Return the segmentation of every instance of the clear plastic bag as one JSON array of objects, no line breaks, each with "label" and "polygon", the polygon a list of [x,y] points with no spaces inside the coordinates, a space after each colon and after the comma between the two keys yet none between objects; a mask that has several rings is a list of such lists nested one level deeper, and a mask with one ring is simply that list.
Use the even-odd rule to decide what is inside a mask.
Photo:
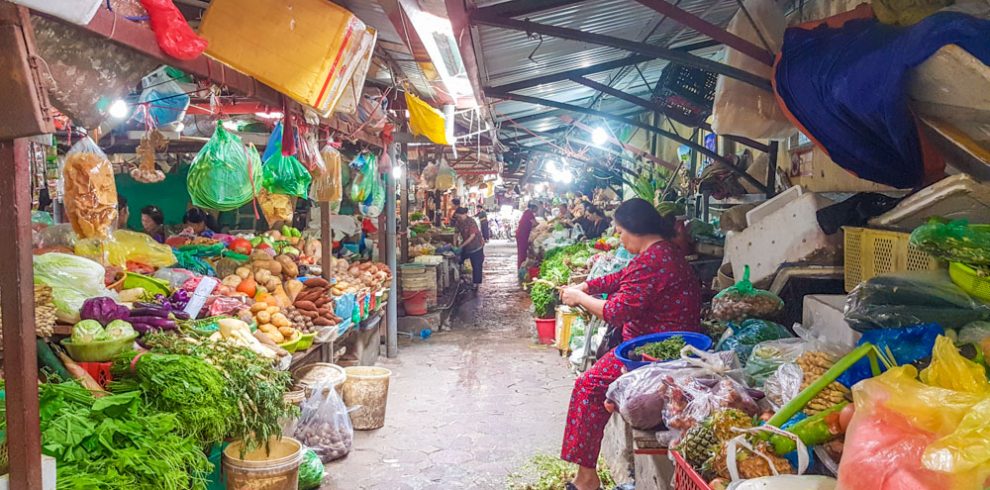
[{"label": "clear plastic bag", "polygon": [[787,338],[762,342],[754,346],[746,363],[744,370],[752,386],[758,387],[763,386],[768,377],[775,373],[781,365],[795,362],[799,356],[809,349],[809,344],[806,340],[798,338]]},{"label": "clear plastic bag", "polygon": [[253,145],[245,147],[239,137],[226,131],[221,124],[217,124],[214,134],[193,160],[187,176],[187,187],[194,206],[221,211],[230,211],[235,210],[249,203],[262,188],[262,174],[261,161],[257,151]]},{"label": "clear plastic bag", "polygon": [[909,242],[937,258],[949,261],[960,262],[972,265],[990,265],[990,225],[969,225],[966,220],[956,220],[947,222],[937,218],[932,218],[926,223],[917,227],[911,234]]},{"label": "clear plastic bag", "polygon": [[338,150],[329,144],[326,144],[320,152],[325,165],[325,172],[313,174],[313,181],[311,190],[313,199],[320,202],[327,202],[331,204],[331,207],[339,206],[343,197],[342,158]]},{"label": "clear plastic bag", "polygon": [[92,258],[110,265],[126,267],[128,261],[136,262],[157,268],[169,266],[175,264],[176,260],[171,247],[157,242],[147,234],[125,230],[116,230],[110,240],[84,239],[77,241],[74,250],[77,255]]},{"label": "clear plastic bag", "polygon": [[300,464],[298,476],[298,490],[310,490],[319,488],[326,475],[323,463],[318,455],[311,448],[305,448],[302,461]]},{"label": "clear plastic bag", "polygon": [[958,344],[963,344],[970,343],[979,345],[982,341],[990,336],[990,321],[976,321],[968,324],[958,331]]},{"label": "clear plastic bag", "polygon": [[791,333],[783,326],[770,321],[755,319],[748,319],[737,325],[730,323],[726,333],[716,346],[716,351],[735,351],[741,360],[748,360],[754,347],[758,344],[765,341],[782,339],[792,337]]},{"label": "clear plastic bag", "polygon": [[260,205],[262,213],[271,228],[277,222],[284,222],[291,223],[294,211],[294,206],[292,197],[284,194],[273,194],[264,189],[258,195],[258,204]]},{"label": "clear plastic bag", "polygon": [[764,382],[763,389],[766,395],[767,402],[776,410],[778,410],[792,400],[801,392],[801,388],[804,378],[804,371],[796,364],[790,363],[786,363],[779,366]]},{"label": "clear plastic bag", "polygon": [[975,321],[990,319],[990,305],[976,301],[951,281],[947,273],[943,271],[901,273],[875,277],[861,283],[848,295],[845,307],[845,318],[852,328],[862,332],[876,328],[895,328],[921,324],[937,324],[943,327],[956,329]]},{"label": "clear plastic bag", "polygon": [[48,253],[34,256],[33,261],[34,282],[49,285],[52,289],[53,303],[57,309],[56,314],[60,320],[72,323],[79,321],[79,312],[85,300],[95,297],[109,297],[116,300],[117,294],[105,287],[105,270],[103,266],[89,259],[70,254],[56,253]]},{"label": "clear plastic bag", "polygon": [[65,223],[50,226],[38,232],[37,248],[43,248],[64,247],[71,250],[74,247],[78,237],[73,229],[71,224]]},{"label": "clear plastic bag", "polygon": [[353,428],[347,408],[334,387],[334,382],[330,380],[321,382],[314,386],[311,395],[302,405],[299,423],[293,436],[314,451],[323,463],[327,463],[345,456],[350,452],[353,440]]},{"label": "clear plastic bag", "polygon": [[712,300],[712,317],[720,321],[737,321],[752,318],[770,319],[774,318],[783,310],[784,304],[781,298],[771,292],[755,288],[750,280],[750,270],[748,264],[744,269],[743,278],[735,284],[719,292]]},{"label": "clear plastic bag", "polygon": [[65,191],[64,199],[66,215],[76,234],[83,238],[109,238],[116,225],[118,216],[117,205],[117,195],[113,167],[104,153],[91,138],[85,137],[71,147],[67,154],[63,171]]}]

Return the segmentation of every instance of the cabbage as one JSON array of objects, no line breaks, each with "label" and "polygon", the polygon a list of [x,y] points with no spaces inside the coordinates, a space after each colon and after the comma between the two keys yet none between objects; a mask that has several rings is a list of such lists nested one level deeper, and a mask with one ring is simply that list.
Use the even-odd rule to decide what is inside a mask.
[{"label": "cabbage", "polygon": [[129,322],[117,319],[110,322],[106,327],[106,333],[110,339],[115,340],[131,337],[136,335],[137,333]]},{"label": "cabbage", "polygon": [[116,299],[118,295],[104,286],[105,270],[103,266],[92,260],[68,254],[58,253],[47,253],[33,257],[34,282],[51,286],[53,294],[53,302],[57,309],[58,317],[63,320],[79,319],[79,312],[86,299],[96,297],[108,297]]},{"label": "cabbage", "polygon": [[86,344],[108,340],[108,336],[102,325],[98,322],[94,320],[83,320],[74,325],[72,331],[71,339],[74,344]]}]

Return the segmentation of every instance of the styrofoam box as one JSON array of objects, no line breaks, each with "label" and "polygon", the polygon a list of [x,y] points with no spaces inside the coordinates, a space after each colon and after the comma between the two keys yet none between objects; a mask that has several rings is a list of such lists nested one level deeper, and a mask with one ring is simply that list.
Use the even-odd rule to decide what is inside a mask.
[{"label": "styrofoam box", "polygon": [[85,25],[89,23],[102,3],[101,0],[12,0],[13,3],[25,6],[31,9],[48,14],[78,25]]},{"label": "styrofoam box", "polygon": [[843,295],[806,295],[803,300],[802,325],[819,337],[836,344],[853,347],[862,335],[851,328],[844,318],[844,307],[847,297]]},{"label": "styrofoam box", "polygon": [[[55,458],[46,455],[42,455],[42,490],[55,490],[57,481],[56,464]],[[0,490],[9,490],[9,475],[5,474],[0,476]]]},{"label": "styrofoam box", "polygon": [[816,213],[819,209],[835,203],[817,193],[805,193],[740,232],[731,232],[726,235],[726,258],[731,261],[734,276],[737,280],[743,277],[744,265],[750,265],[750,280],[754,283],[772,278],[783,263],[800,263],[813,254],[836,255],[837,260],[841,256],[842,234],[825,235],[818,224]]},{"label": "styrofoam box", "polygon": [[898,228],[905,231],[909,231],[926,222],[929,217],[942,217],[950,219],[966,219],[973,224],[983,224],[990,223],[990,186],[978,182],[965,174],[959,174],[941,180],[904,199],[893,209],[868,221],[871,226]]},{"label": "styrofoam box", "polygon": [[801,186],[795,185],[747,212],[746,215],[747,226],[751,225],[757,222],[793,201],[803,194],[803,190]]}]

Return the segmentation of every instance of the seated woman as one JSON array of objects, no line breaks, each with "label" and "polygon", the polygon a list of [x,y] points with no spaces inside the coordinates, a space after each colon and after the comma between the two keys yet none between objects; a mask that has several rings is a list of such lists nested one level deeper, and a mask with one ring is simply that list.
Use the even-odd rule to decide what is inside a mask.
[{"label": "seated woman", "polygon": [[165,238],[164,215],[160,209],[154,205],[148,205],[141,209],[141,224],[144,232],[150,236],[159,243],[165,243]]},{"label": "seated woman", "polygon": [[212,238],[215,232],[207,226],[212,218],[204,211],[198,208],[190,208],[183,217],[183,230],[181,234],[198,236],[206,238]]},{"label": "seated woman", "polygon": [[584,204],[584,215],[576,221],[581,226],[586,238],[591,239],[596,239],[602,236],[612,223],[609,220],[600,209],[589,203]]},{"label": "seated woman", "polygon": [[[621,243],[630,252],[638,255],[621,271],[562,290],[560,299],[569,306],[580,305],[612,327],[621,330],[621,341],[644,335],[667,331],[700,331],[700,283],[680,249],[669,241],[674,234],[673,220],[661,216],[649,202],[639,198],[626,201],[617,208],[614,217]],[[607,335],[603,342],[609,342],[609,351],[576,380],[570,403],[560,458],[579,466],[575,480],[567,486],[567,490],[596,490],[601,484],[596,469],[604,428],[611,414],[604,407],[608,385],[622,374],[622,363],[614,356],[614,348],[619,344],[617,337]],[[608,300],[601,299],[602,294],[608,294]]]}]

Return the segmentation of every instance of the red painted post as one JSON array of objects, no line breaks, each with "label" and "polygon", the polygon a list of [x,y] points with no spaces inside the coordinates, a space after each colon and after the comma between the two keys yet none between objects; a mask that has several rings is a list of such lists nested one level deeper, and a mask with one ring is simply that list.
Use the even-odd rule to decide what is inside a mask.
[{"label": "red painted post", "polygon": [[7,233],[8,246],[0,247],[0,305],[3,311],[3,362],[6,384],[7,433],[10,467],[10,488],[21,490],[42,490],[37,363],[33,287],[32,244],[30,215],[31,211],[29,143],[26,139],[0,141],[0,229]]}]

